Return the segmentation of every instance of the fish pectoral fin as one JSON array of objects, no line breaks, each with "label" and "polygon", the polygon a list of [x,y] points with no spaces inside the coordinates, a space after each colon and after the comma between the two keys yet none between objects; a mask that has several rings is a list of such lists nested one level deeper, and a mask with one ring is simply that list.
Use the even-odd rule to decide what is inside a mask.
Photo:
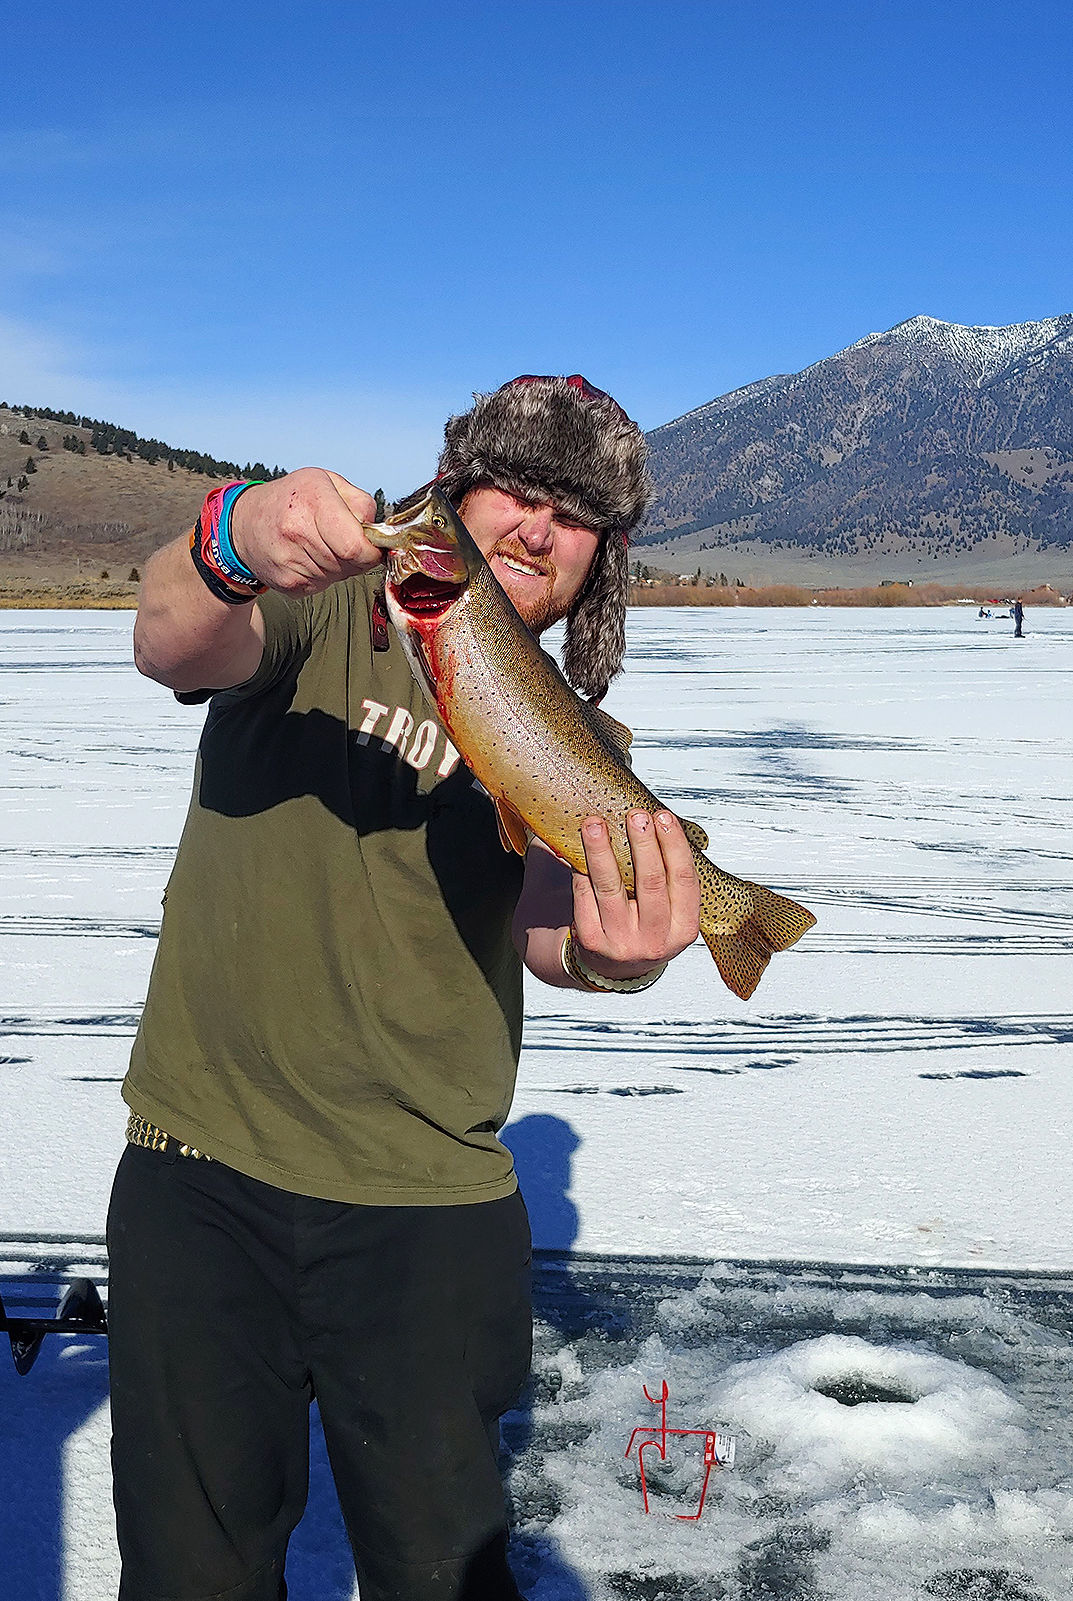
[{"label": "fish pectoral fin", "polygon": [[378,548],[388,550],[395,550],[403,547],[405,543],[405,536],[396,529],[389,526],[385,523],[362,523],[361,527],[365,538],[372,544]]},{"label": "fish pectoral fin", "polygon": [[503,799],[497,798],[494,802],[501,844],[505,850],[515,852],[524,858],[529,845],[530,835],[526,823],[518,812]]},{"label": "fish pectoral fin", "polygon": [[595,730],[621,754],[625,756],[633,742],[633,735],[630,729],[594,704],[588,703],[584,708]]},{"label": "fish pectoral fin", "polygon": [[707,849],[709,842],[709,837],[704,829],[694,821],[686,819],[679,819],[687,839],[691,846],[702,852]]}]

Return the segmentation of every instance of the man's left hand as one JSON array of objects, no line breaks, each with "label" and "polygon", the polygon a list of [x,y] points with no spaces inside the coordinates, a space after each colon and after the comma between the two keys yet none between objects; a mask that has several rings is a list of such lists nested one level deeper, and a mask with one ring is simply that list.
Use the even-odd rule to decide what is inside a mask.
[{"label": "man's left hand", "polygon": [[604,818],[588,817],[583,824],[582,839],[588,872],[573,874],[574,939],[587,966],[606,977],[623,979],[637,977],[680,953],[695,940],[699,931],[700,886],[692,850],[679,821],[670,812],[631,811],[626,820],[634,873],[634,896],[627,895]]}]

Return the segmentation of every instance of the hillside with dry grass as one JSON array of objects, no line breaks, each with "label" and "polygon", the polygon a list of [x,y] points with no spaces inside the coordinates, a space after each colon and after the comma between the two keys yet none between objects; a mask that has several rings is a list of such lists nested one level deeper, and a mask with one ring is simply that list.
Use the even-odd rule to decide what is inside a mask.
[{"label": "hillside with dry grass", "polygon": [[211,463],[221,471],[196,471],[175,458],[185,455],[204,463],[213,461],[190,452],[170,453],[165,445],[154,462],[125,448],[122,433],[105,453],[93,448],[95,429],[3,406],[0,410],[0,601],[35,604],[130,605],[137,590],[137,574],[154,549],[192,527],[205,495],[214,484],[236,476],[231,464]]}]

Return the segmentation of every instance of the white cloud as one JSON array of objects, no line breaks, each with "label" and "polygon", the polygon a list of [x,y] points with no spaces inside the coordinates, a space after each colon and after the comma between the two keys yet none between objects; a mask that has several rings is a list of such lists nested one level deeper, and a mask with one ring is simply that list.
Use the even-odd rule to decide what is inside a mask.
[{"label": "white cloud", "polygon": [[434,472],[446,414],[459,400],[417,392],[396,392],[386,388],[288,387],[284,380],[270,392],[247,385],[214,392],[161,378],[144,381],[115,374],[123,357],[10,317],[0,316],[0,398],[14,404],[34,404],[102,418],[181,448],[194,449],[241,463],[258,460],[291,468],[303,465],[325,465],[367,488],[383,487],[391,498],[411,489]]},{"label": "white cloud", "polygon": [[70,259],[56,245],[17,228],[6,227],[4,237],[3,254],[0,260],[0,277],[6,284],[13,284],[19,280],[34,279],[55,275],[67,270]]},{"label": "white cloud", "polygon": [[290,468],[306,465],[327,466],[369,490],[382,486],[391,498],[413,488],[434,472],[447,408],[439,412],[426,396],[397,395],[326,388],[322,391],[281,387],[273,393],[236,389],[220,396],[195,393],[171,385],[152,389],[115,386],[113,411],[123,410],[112,419],[180,447],[198,449],[241,463],[257,460]]},{"label": "white cloud", "polygon": [[[0,397],[15,403],[52,405],[59,409],[79,409],[83,403],[74,395],[84,393],[88,387],[82,375],[92,360],[90,351],[45,330],[0,314]],[[50,399],[52,395],[73,397],[69,399]]]},{"label": "white cloud", "polygon": [[116,152],[116,140],[88,136],[84,128],[39,125],[6,130],[0,153],[0,170],[23,172],[28,168],[39,173],[46,169],[61,168],[89,168],[105,159],[111,159]]}]

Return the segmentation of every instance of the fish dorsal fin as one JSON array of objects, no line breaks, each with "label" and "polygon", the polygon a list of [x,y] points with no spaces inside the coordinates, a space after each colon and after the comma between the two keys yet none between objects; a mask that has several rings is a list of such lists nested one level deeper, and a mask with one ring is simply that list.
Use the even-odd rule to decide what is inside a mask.
[{"label": "fish dorsal fin", "polygon": [[628,753],[634,737],[630,729],[594,704],[590,703],[585,707],[592,725],[602,737],[624,756]]},{"label": "fish dorsal fin", "polygon": [[688,841],[694,848],[701,852],[705,851],[709,843],[709,838],[705,830],[693,820],[680,819],[681,825]]},{"label": "fish dorsal fin", "polygon": [[526,824],[518,812],[504,800],[499,798],[494,801],[500,838],[503,848],[524,857],[529,845],[529,832]]}]

